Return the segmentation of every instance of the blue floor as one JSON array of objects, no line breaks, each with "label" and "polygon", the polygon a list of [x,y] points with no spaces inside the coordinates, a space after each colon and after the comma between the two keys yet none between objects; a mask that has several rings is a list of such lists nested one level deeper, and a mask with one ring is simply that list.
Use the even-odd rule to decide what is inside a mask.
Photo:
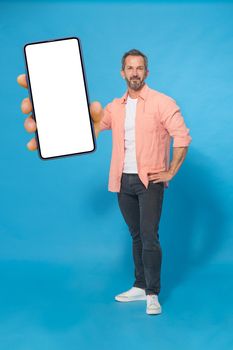
[{"label": "blue floor", "polygon": [[182,350],[205,349],[233,349],[233,309],[232,296],[233,282],[232,277],[233,269],[228,267],[214,264],[199,270],[194,270],[184,282],[171,291],[167,291],[166,284],[160,298],[163,309],[163,314],[155,316],[148,316],[145,312],[145,302],[119,303],[114,300],[114,294],[119,292],[127,285],[127,281],[120,280],[120,272],[109,267],[93,264],[85,265],[81,270],[78,266],[49,264],[47,263],[26,261],[28,262],[1,262],[0,269],[2,286],[0,295],[1,323],[1,350],[37,350],[89,349],[93,348],[102,349],[126,349],[130,347],[140,349],[148,346],[157,349],[178,349]]}]

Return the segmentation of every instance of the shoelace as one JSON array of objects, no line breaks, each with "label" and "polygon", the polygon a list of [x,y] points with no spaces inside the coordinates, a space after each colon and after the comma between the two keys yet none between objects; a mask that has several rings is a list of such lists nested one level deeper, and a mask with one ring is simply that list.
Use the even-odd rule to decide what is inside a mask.
[{"label": "shoelace", "polygon": [[149,297],[149,307],[155,305],[157,307],[158,306],[157,303],[157,299],[155,295],[153,295]]}]

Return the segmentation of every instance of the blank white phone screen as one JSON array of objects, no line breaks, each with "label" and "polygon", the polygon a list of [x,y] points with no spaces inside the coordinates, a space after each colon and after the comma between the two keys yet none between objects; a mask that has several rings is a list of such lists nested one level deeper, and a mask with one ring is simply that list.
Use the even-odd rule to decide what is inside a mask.
[{"label": "blank white phone screen", "polygon": [[43,159],[54,157],[89,152],[93,151],[95,147],[93,133],[91,127],[91,121],[88,106],[88,101],[86,92],[82,65],[80,48],[78,38],[71,38],[38,43],[31,43],[24,46],[28,73],[31,92],[39,142],[40,155]]}]

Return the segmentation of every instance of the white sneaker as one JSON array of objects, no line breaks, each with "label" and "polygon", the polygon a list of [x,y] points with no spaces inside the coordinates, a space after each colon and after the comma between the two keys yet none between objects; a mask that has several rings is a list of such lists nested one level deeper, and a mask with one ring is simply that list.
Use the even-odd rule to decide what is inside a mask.
[{"label": "white sneaker", "polygon": [[156,295],[147,295],[147,304],[146,313],[152,315],[159,314],[163,311],[162,310],[161,306],[158,300],[158,296]]},{"label": "white sneaker", "polygon": [[127,291],[120,294],[116,296],[115,295],[115,300],[122,302],[128,302],[133,301],[146,300],[146,295],[145,290],[137,287],[133,287]]}]

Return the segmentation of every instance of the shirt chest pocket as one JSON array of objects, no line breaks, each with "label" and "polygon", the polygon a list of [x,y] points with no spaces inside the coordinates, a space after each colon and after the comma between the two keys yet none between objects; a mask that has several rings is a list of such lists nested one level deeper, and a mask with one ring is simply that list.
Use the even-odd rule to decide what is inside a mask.
[{"label": "shirt chest pocket", "polygon": [[142,129],[146,132],[153,133],[153,132],[157,132],[158,128],[158,125],[156,117],[154,113],[144,113],[141,120],[141,125]]}]

